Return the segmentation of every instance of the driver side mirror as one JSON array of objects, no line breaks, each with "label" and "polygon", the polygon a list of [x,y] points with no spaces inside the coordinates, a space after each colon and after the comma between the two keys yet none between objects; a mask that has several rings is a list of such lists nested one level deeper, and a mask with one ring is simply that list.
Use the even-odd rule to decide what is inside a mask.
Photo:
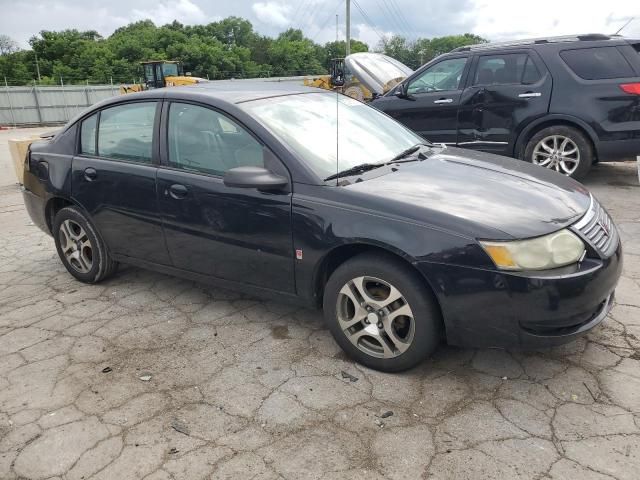
[{"label": "driver side mirror", "polygon": [[263,191],[268,191],[281,190],[288,186],[288,179],[282,176],[276,174],[264,168],[251,166],[244,166],[230,169],[226,172],[223,178],[224,184],[229,187],[242,188],[254,188]]},{"label": "driver side mirror", "polygon": [[398,98],[407,99],[413,100],[413,96],[408,93],[408,83],[402,82],[404,83],[399,84],[395,93]]}]

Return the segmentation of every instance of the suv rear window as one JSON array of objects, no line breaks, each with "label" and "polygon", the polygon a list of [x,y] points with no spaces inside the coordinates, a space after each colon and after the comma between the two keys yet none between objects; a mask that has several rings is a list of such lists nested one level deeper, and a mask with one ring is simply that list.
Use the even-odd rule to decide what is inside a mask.
[{"label": "suv rear window", "polygon": [[619,50],[615,47],[598,47],[594,48],[589,48],[560,51],[560,56],[576,75],[587,80],[605,79],[633,77],[634,73],[631,67]]}]

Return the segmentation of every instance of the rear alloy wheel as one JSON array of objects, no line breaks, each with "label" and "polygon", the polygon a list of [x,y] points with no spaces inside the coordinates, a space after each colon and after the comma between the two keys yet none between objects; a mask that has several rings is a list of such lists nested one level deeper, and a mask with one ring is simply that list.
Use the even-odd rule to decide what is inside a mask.
[{"label": "rear alloy wheel", "polygon": [[574,128],[566,126],[554,126],[543,129],[533,136],[527,145],[525,153],[525,158],[532,163],[544,167],[573,178],[583,178],[589,171],[593,162],[593,151],[590,143],[582,133]]},{"label": "rear alloy wheel", "polygon": [[72,220],[68,219],[63,221],[60,226],[59,233],[61,249],[67,261],[72,268],[78,272],[85,274],[89,272],[93,265],[93,247],[85,230],[77,223]]},{"label": "rear alloy wheel", "polygon": [[52,231],[59,257],[66,268],[76,279],[86,283],[96,283],[109,276],[117,270],[118,264],[111,257],[103,241],[99,236],[93,226],[83,212],[75,206],[70,206],[61,209],[56,215],[54,219]]},{"label": "rear alloy wheel", "polygon": [[382,371],[401,371],[415,366],[435,350],[441,338],[442,319],[433,294],[426,286],[423,279],[409,266],[389,255],[368,253],[354,257],[338,267],[330,277],[325,287],[323,306],[327,324],[337,342],[349,356],[365,366]]},{"label": "rear alloy wheel", "polygon": [[561,135],[551,135],[540,140],[536,145],[533,152],[532,163],[549,168],[554,169],[560,173],[570,176],[575,172],[580,162],[580,153],[578,148],[574,142],[569,138]]}]

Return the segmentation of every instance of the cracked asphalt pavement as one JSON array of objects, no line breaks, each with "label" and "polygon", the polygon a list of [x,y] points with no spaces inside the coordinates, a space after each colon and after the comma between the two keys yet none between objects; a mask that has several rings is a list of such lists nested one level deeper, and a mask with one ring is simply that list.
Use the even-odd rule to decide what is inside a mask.
[{"label": "cracked asphalt pavement", "polygon": [[384,374],[363,368],[344,357],[323,324],[320,313],[250,297],[130,267],[123,267],[115,277],[95,287],[81,284],[68,274],[56,256],[53,240],[30,223],[9,164],[5,131],[0,136],[0,479],[247,479],[481,479],[637,479],[640,475],[640,195],[635,163],[597,165],[586,183],[612,214],[620,229],[625,250],[625,265],[613,310],[603,324],[575,343],[541,352],[513,352],[442,347],[432,359],[404,374]]}]

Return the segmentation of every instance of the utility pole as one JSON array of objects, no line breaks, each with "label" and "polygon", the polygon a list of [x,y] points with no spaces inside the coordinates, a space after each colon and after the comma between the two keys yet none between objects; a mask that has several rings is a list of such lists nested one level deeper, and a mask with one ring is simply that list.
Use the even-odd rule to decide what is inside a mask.
[{"label": "utility pole", "polygon": [[340,15],[336,14],[336,44],[337,44],[339,37],[339,16]]},{"label": "utility pole", "polygon": [[346,0],[346,36],[345,57],[350,55],[350,41],[351,37],[350,26],[350,6],[351,0]]}]

